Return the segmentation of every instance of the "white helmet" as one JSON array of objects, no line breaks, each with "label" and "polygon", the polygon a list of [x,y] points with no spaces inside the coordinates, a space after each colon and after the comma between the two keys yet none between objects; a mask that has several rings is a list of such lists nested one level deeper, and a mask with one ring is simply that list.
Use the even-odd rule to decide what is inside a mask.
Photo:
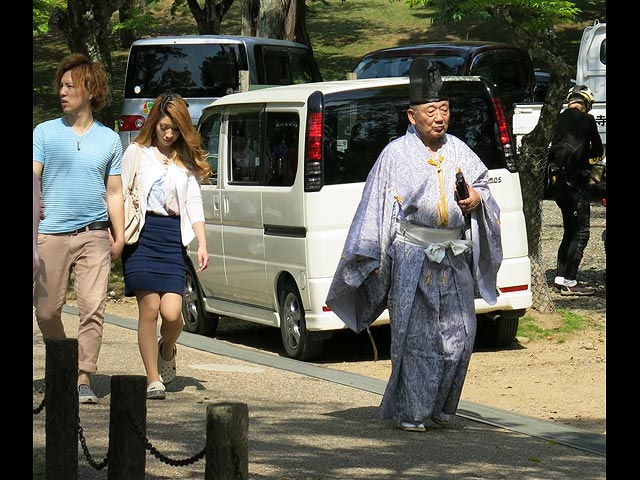
[{"label": "white helmet", "polygon": [[578,101],[584,103],[587,112],[591,110],[593,104],[595,99],[593,94],[591,90],[585,85],[577,85],[571,88],[568,93],[566,99],[569,104]]}]

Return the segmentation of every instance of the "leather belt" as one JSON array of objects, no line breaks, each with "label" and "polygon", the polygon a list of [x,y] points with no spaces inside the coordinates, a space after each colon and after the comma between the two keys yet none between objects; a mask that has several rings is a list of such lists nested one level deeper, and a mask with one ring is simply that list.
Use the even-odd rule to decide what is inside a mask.
[{"label": "leather belt", "polygon": [[73,231],[59,233],[55,235],[73,235],[89,231],[98,230],[104,230],[110,227],[110,221],[97,221],[89,224],[84,227],[77,229]]}]

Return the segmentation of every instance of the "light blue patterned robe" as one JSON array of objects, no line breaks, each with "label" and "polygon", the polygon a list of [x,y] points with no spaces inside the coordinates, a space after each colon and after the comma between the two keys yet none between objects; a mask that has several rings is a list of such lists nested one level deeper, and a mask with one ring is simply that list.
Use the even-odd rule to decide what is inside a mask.
[{"label": "light blue patterned robe", "polygon": [[[345,246],[326,300],[327,305],[354,331],[359,332],[367,328],[385,308],[389,309],[391,321],[391,356],[392,370],[380,407],[381,416],[386,419],[422,421],[441,413],[452,414],[456,411],[472,352],[476,331],[474,299],[476,292],[490,304],[496,303],[496,275],[502,261],[499,209],[489,189],[487,168],[473,151],[457,137],[446,134],[435,158],[430,159],[429,152],[417,135],[413,126],[409,126],[406,134],[387,145],[380,155],[368,176],[361,199],[346,239]],[[466,180],[482,197],[482,205],[470,214],[470,230],[474,250],[456,255],[448,248],[442,262],[430,261],[422,247],[399,240],[396,235],[398,218],[421,226],[440,229],[465,229],[465,219],[454,197],[455,173],[459,167]]]}]

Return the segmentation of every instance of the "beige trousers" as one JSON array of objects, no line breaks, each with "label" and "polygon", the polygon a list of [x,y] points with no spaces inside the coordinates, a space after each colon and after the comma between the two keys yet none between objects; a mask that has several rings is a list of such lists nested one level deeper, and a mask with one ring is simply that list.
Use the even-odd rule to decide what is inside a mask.
[{"label": "beige trousers", "polygon": [[66,338],[61,316],[62,310],[71,278],[71,272],[75,273],[74,285],[76,294],[80,320],[77,337],[79,370],[89,373],[97,372],[97,361],[101,345],[106,298],[111,265],[109,230],[96,230],[74,234],[57,235],[39,234],[37,247],[41,263],[35,278],[34,301],[36,320],[44,338]]}]

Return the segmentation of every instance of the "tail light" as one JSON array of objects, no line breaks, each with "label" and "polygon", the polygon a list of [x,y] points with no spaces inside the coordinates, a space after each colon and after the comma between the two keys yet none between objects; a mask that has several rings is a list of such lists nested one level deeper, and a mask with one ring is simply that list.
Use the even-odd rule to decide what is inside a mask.
[{"label": "tail light", "polygon": [[310,95],[308,102],[307,115],[305,145],[304,176],[304,188],[305,192],[319,191],[323,185],[323,170],[322,166],[323,152],[323,97],[321,92],[317,91]]},{"label": "tail light", "polygon": [[121,115],[119,121],[119,132],[128,131],[139,131],[144,123],[145,121],[145,117],[140,115]]},{"label": "tail light", "polygon": [[506,166],[508,171],[513,172],[517,171],[516,159],[513,148],[508,123],[501,100],[497,97],[493,97],[493,103],[497,124],[498,126],[499,140],[504,153]]}]

